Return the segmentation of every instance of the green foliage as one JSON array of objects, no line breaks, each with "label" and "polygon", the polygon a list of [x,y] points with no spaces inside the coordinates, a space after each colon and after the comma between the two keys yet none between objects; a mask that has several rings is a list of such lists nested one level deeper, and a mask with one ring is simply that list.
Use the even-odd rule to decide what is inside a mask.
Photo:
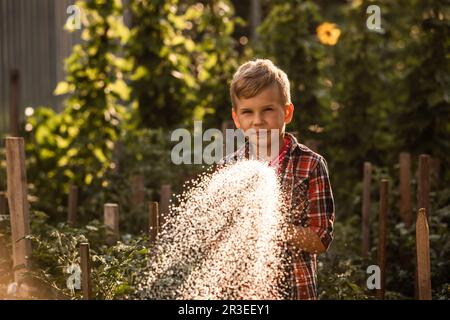
[{"label": "green foliage", "polygon": [[144,0],[146,1],[131,1],[131,12],[133,16],[133,26],[131,30],[131,36],[126,48],[127,56],[134,65],[130,79],[133,96],[137,99],[141,121],[144,126],[155,128],[171,128],[182,125],[191,125],[193,120],[200,120],[209,114],[215,114],[216,110],[223,115],[225,106],[229,110],[227,95],[227,82],[237,66],[234,41],[231,36],[234,24],[233,9],[229,1],[223,0],[192,4],[186,3],[182,4],[177,1]]},{"label": "green foliage", "polygon": [[432,154],[442,160],[444,167],[449,167],[450,141],[450,62],[448,56],[450,48],[450,25],[448,14],[448,4],[443,1],[415,1],[414,6],[410,7],[410,16],[409,27],[403,35],[404,43],[404,48],[395,60],[395,67],[397,75],[397,92],[401,92],[396,99],[398,107],[395,111],[395,138],[398,146],[404,150],[409,150],[415,154],[424,153]]},{"label": "green foliage", "polygon": [[[318,269],[319,295],[321,299],[375,299],[375,291],[367,288],[366,281],[371,274],[366,272],[369,265],[377,265],[378,221],[372,218],[371,227],[371,247],[367,258],[361,258],[361,222],[358,215],[335,222],[335,239],[329,251],[324,255],[319,257]],[[387,230],[386,285],[386,299],[414,299],[415,259],[416,241],[415,224],[408,228],[400,220],[397,208],[391,207],[388,214]],[[429,224],[431,278],[433,294],[433,299],[448,299],[449,293],[448,280],[450,276],[449,272],[450,250],[447,230],[450,222],[450,208],[447,197],[445,201],[443,200],[436,202]],[[372,210],[371,217],[376,217],[377,210]],[[445,189],[443,193],[448,193],[450,189]]]},{"label": "green foliage", "polygon": [[194,117],[197,121],[205,117],[205,122],[212,127],[220,128],[223,120],[230,120],[231,101],[229,95],[229,87],[232,77],[238,66],[239,59],[236,49],[237,42],[232,36],[234,31],[235,25],[243,25],[244,21],[235,16],[233,6],[230,1],[206,1],[203,11],[199,15],[194,24],[195,35],[193,38],[197,44],[197,51],[196,62],[198,71],[197,75],[200,85],[200,89],[198,93],[200,99],[194,112]]},{"label": "green foliage", "polygon": [[[439,157],[447,166],[448,144],[450,131],[447,124],[450,117],[448,113],[448,77],[441,76],[449,66],[444,54],[447,44],[444,40],[448,31],[443,20],[438,20],[444,17],[443,4],[439,2],[394,2],[381,5],[383,33],[373,32],[364,27],[366,16],[365,11],[371,1],[363,1],[352,6],[342,6],[340,11],[342,22],[342,34],[337,44],[333,49],[332,63],[327,65],[326,70],[332,80],[332,120],[324,131],[324,153],[327,157],[333,177],[335,188],[339,190],[335,197],[341,202],[346,203],[350,202],[348,190],[352,190],[351,181],[361,178],[362,171],[353,168],[362,168],[363,162],[368,160],[380,166],[391,167],[398,161],[398,153],[402,151],[412,152],[413,160],[420,153],[428,153],[435,157]],[[436,107],[432,107],[433,97],[439,96]],[[448,180],[448,173],[442,172],[442,180]],[[441,21],[431,28],[432,21]]]},{"label": "green foliage", "polygon": [[[174,143],[170,142],[170,136],[167,131],[160,129],[132,129],[131,123],[119,141],[114,163],[119,167],[114,170],[110,170],[105,177],[105,184],[100,188],[95,190],[85,199],[91,216],[95,212],[102,212],[104,203],[115,203],[120,204],[120,228],[125,232],[136,234],[146,231],[148,224],[148,201],[160,201],[160,188],[162,184],[171,184],[173,193],[180,193],[184,182],[195,177],[203,169],[198,165],[174,165],[171,160],[171,151]],[[135,175],[142,175],[144,179],[145,202],[141,205],[137,206],[133,203],[132,182]]]},{"label": "green foliage", "polygon": [[329,251],[324,256],[319,257],[318,268],[318,293],[320,299],[368,299],[371,295],[366,289],[366,280],[367,276],[366,271],[367,266],[364,266],[366,262],[356,254],[361,249],[357,246],[360,242],[358,229],[359,223],[358,219],[353,218],[346,221],[339,221],[335,223],[334,228],[335,239]]},{"label": "green foliage", "polygon": [[[125,225],[142,226],[145,208],[133,209],[130,203],[131,194],[122,190],[130,190],[130,180],[133,174],[141,173],[147,177],[148,198],[155,197],[162,181],[172,182],[175,190],[198,169],[193,167],[182,168],[171,165],[169,136],[167,131],[140,131],[140,127],[162,128],[168,129],[176,125],[191,125],[194,118],[201,119],[207,114],[228,110],[226,80],[236,66],[236,57],[231,36],[234,22],[232,5],[225,1],[219,1],[206,5],[199,3],[193,5],[156,1],[131,1],[130,8],[135,26],[129,30],[122,24],[121,17],[123,10],[119,0],[104,6],[102,1],[93,1],[82,5],[84,14],[82,35],[83,43],[74,47],[72,55],[66,60],[67,80],[58,84],[55,94],[69,94],[64,111],[58,114],[49,108],[39,107],[27,121],[34,129],[27,137],[27,157],[29,168],[30,193],[34,196],[36,209],[44,211],[57,221],[65,218],[69,185],[73,184],[79,187],[79,214],[81,221],[86,222],[93,217],[100,218],[104,201],[119,202],[124,213],[132,212],[132,220]],[[121,162],[121,173],[112,170],[114,161]],[[118,143],[122,151],[118,152]]]},{"label": "green foliage", "polygon": [[40,294],[56,298],[81,298],[80,292],[77,294],[67,288],[66,282],[70,275],[68,268],[72,265],[80,265],[78,249],[79,244],[87,242],[89,237],[93,245],[102,244],[106,229],[95,220],[81,229],[73,229],[62,223],[56,227],[52,226],[47,223],[48,217],[44,212],[33,212],[30,218],[31,224],[31,235],[27,237],[31,240],[32,246],[32,255],[30,258],[30,264],[32,272],[28,272],[28,281],[34,281],[34,283],[39,283],[39,287],[46,288]]},{"label": "green foliage", "polygon": [[131,1],[130,8],[133,18],[133,26],[130,32],[131,36],[127,46],[127,53],[133,63],[130,86],[133,90],[133,96],[138,100],[140,115],[143,123],[150,127],[160,127],[167,128],[175,124],[182,124],[189,115],[194,105],[195,97],[194,93],[198,85],[191,69],[192,61],[189,51],[193,50],[194,43],[181,33],[188,21],[178,13],[178,1],[146,0],[148,1]]},{"label": "green foliage", "polygon": [[301,138],[318,138],[318,133],[327,121],[329,104],[329,90],[323,85],[330,82],[323,74],[323,68],[328,59],[325,54],[325,48],[317,39],[315,32],[316,27],[323,21],[320,12],[319,6],[311,1],[289,1],[274,5],[258,30],[259,34],[256,55],[273,59],[276,64],[287,72],[291,86],[291,98],[296,109],[294,115],[294,122],[291,126],[300,133]]},{"label": "green foliage", "polygon": [[[372,32],[365,28],[365,19],[361,18],[368,4],[364,3],[359,6],[348,6],[342,7],[341,11],[346,23],[342,25],[342,34],[338,43],[333,49],[332,62],[326,67],[333,83],[331,90],[333,96],[331,115],[333,119],[325,130],[324,138],[327,142],[325,146],[325,153],[330,155],[328,159],[333,176],[335,189],[338,189],[337,199],[345,203],[349,201],[348,196],[352,187],[351,182],[361,177],[362,170],[354,168],[362,168],[364,161],[370,161],[378,165],[386,165],[393,162],[397,155],[392,151],[393,135],[390,116],[395,108],[392,86],[395,80],[390,64],[392,60],[387,58],[396,47],[392,48],[389,35]],[[351,148],[343,148],[337,146],[351,146]],[[348,194],[342,194],[339,190],[343,191]]]},{"label": "green foliage", "polygon": [[[354,1],[350,3],[334,4],[306,1],[267,1],[269,11],[259,29],[260,37],[256,52],[259,56],[271,58],[286,71],[290,78],[292,99],[296,108],[294,125],[303,141],[313,138],[319,141],[320,151],[328,161],[337,202],[347,204],[351,202],[353,181],[361,179],[362,168],[363,162],[369,160],[377,165],[389,167],[396,163],[399,151],[410,151],[414,157],[423,152],[439,158],[447,169],[450,137],[449,118],[449,105],[448,18],[445,1],[400,1],[380,4],[383,32],[374,32],[366,28],[367,8],[374,1]],[[326,21],[336,24],[342,32],[335,45],[327,46],[321,43],[315,27]],[[448,169],[441,178],[448,181]]]},{"label": "green foliage", "polygon": [[129,89],[123,78],[123,73],[130,68],[129,63],[117,55],[119,48],[128,40],[128,33],[121,21],[121,1],[106,2],[102,1],[78,2],[83,11],[83,28],[82,35],[83,43],[75,46],[71,55],[66,61],[67,79],[56,87],[55,94],[70,94],[66,102],[66,107],[60,115],[48,108],[39,108],[28,120],[35,130],[27,138],[28,143],[26,152],[32,168],[29,172],[29,180],[33,182],[31,192],[39,195],[41,209],[54,217],[62,214],[69,183],[95,188],[99,187],[106,172],[110,166],[113,147],[120,133],[120,124],[127,116],[125,107],[120,103],[129,100]]},{"label": "green foliage", "polygon": [[73,265],[80,266],[79,243],[90,242],[91,267],[91,278],[93,289],[93,296],[97,299],[123,299],[136,290],[136,279],[144,268],[148,257],[148,244],[145,236],[132,239],[125,234],[116,245],[108,247],[105,243],[106,227],[97,221],[93,221],[81,228],[72,228],[65,224],[59,224],[56,228],[46,223],[48,216],[41,212],[35,212],[32,216],[32,235],[28,236],[32,242],[33,249],[30,261],[31,271],[27,273],[27,279],[32,282],[40,289],[36,298],[57,299],[82,299],[81,290],[72,290],[68,288],[67,283],[70,276],[75,273],[68,268]]}]

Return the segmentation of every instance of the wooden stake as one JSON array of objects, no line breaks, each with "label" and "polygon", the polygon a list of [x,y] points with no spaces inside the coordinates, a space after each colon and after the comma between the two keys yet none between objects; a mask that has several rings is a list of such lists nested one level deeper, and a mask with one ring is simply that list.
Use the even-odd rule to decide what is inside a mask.
[{"label": "wooden stake", "polygon": [[365,162],[363,170],[363,184],[362,219],[362,256],[367,257],[369,249],[370,243],[370,203],[371,203],[370,199],[371,179],[372,167],[370,162]]},{"label": "wooden stake", "polygon": [[149,234],[150,242],[154,243],[156,241],[157,235],[159,232],[159,218],[158,220],[159,213],[158,206],[158,202],[150,202],[149,205]]},{"label": "wooden stake", "polygon": [[83,300],[89,300],[92,298],[91,277],[90,254],[89,243],[81,243],[79,249],[80,258],[81,264],[81,281],[83,296]]},{"label": "wooden stake", "polygon": [[21,282],[23,278],[23,273],[26,272],[28,267],[27,258],[31,253],[31,244],[30,240],[24,237],[30,234],[29,219],[29,204],[27,198],[27,182],[25,166],[25,158],[24,139],[20,137],[8,137],[6,140],[6,150],[8,198],[12,237],[14,276],[15,282]]},{"label": "wooden stake", "polygon": [[418,294],[419,300],[431,300],[432,298],[431,284],[430,271],[430,264],[429,241],[429,231],[426,212],[425,213],[425,209],[421,208],[418,214],[416,224],[416,241],[417,263]]},{"label": "wooden stake", "polygon": [[418,209],[424,208],[427,215],[427,219],[430,212],[429,203],[430,179],[430,171],[429,169],[430,159],[429,155],[425,154],[421,154],[419,158],[419,169],[418,186],[418,190],[417,194],[418,198],[418,206],[417,204]]},{"label": "wooden stake", "polygon": [[378,266],[380,267],[381,275],[380,284],[381,282],[381,288],[377,290],[377,299],[384,300],[385,296],[385,277],[386,255],[386,241],[387,225],[388,203],[388,189],[389,181],[386,179],[382,179],[380,185],[380,201],[379,224],[379,229],[378,252]]},{"label": "wooden stake", "polygon": [[112,164],[113,172],[116,172],[114,173],[118,174],[120,170],[120,160],[123,147],[123,145],[121,141],[116,141],[114,145],[113,152],[113,160]]},{"label": "wooden stake", "polygon": [[105,224],[107,228],[107,232],[106,241],[108,245],[114,245],[117,241],[119,233],[119,208],[117,204],[108,203],[104,205],[104,224]]},{"label": "wooden stake", "polygon": [[171,189],[171,185],[167,184],[165,184],[161,186],[160,197],[160,225],[162,226],[165,222],[165,216],[169,213],[169,209],[171,194],[172,194]]},{"label": "wooden stake", "polygon": [[132,197],[133,207],[136,208],[144,204],[145,198],[145,187],[144,176],[142,175],[134,175],[132,178]]},{"label": "wooden stake", "polygon": [[78,190],[78,186],[70,185],[68,203],[68,224],[71,226],[75,226],[76,222],[77,212]]},{"label": "wooden stake", "polygon": [[[429,201],[430,179],[430,156],[426,154],[421,154],[419,157],[419,165],[417,175],[417,208],[419,209],[424,208],[428,220],[429,208]],[[415,298],[419,300],[419,289],[418,270],[416,264],[415,273]],[[417,257],[417,251],[416,253],[416,259]]]},{"label": "wooden stake", "polygon": [[412,215],[411,192],[411,158],[409,153],[403,152],[399,155],[400,169],[400,215],[406,227],[410,227],[412,222]]}]

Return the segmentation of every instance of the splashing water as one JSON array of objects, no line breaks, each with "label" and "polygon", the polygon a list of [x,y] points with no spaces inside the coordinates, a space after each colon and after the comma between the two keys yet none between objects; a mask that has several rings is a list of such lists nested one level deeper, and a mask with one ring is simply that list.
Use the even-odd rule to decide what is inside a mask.
[{"label": "splashing water", "polygon": [[182,194],[180,205],[172,207],[155,245],[144,281],[139,286],[145,298],[156,299],[281,299],[286,289],[282,284],[285,276],[282,261],[285,211],[282,204],[280,189],[275,171],[266,164],[253,160],[245,160],[226,166],[211,174],[206,174]]}]

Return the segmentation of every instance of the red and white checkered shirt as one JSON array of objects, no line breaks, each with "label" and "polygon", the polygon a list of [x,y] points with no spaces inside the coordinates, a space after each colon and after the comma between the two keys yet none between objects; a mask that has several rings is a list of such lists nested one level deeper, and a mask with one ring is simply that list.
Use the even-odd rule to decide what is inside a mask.
[{"label": "red and white checkered shirt", "polygon": [[[295,225],[309,228],[318,235],[327,250],[333,238],[334,210],[334,201],[326,162],[324,158],[297,141],[293,135],[286,133],[283,147],[277,162],[278,172],[285,200],[289,207],[289,222]],[[317,255],[302,250],[294,251],[290,248],[285,251],[291,262],[287,266],[289,294],[286,299],[317,299]],[[248,152],[248,143],[224,158],[223,163],[228,163],[239,159],[243,159]]]}]

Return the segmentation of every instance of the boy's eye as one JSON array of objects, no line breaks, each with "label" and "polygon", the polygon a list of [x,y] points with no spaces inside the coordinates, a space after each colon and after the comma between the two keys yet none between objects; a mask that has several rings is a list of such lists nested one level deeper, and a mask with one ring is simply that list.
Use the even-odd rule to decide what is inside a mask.
[{"label": "boy's eye", "polygon": [[248,114],[251,112],[249,110],[246,110],[242,111],[242,114]]},{"label": "boy's eye", "polygon": [[265,111],[272,111],[274,109],[270,108],[266,108],[266,109],[263,110]]}]

